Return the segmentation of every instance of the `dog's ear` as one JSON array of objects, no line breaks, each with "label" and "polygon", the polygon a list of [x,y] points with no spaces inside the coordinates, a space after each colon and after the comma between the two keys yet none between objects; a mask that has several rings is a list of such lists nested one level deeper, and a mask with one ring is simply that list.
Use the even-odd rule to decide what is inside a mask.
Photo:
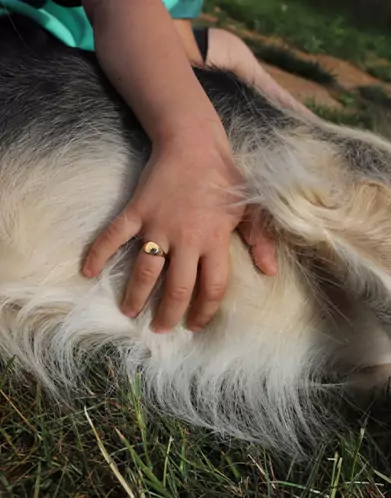
[{"label": "dog's ear", "polygon": [[325,259],[333,263],[334,269],[338,266],[338,272],[342,273],[341,284],[352,294],[358,297],[373,311],[380,322],[385,325],[391,325],[391,189],[387,184],[366,180],[362,180],[356,184],[352,185],[345,205],[341,206],[339,212],[340,220],[336,219],[328,227],[329,240],[319,247],[319,253]]},{"label": "dog's ear", "polygon": [[283,221],[280,216],[276,223],[281,226],[293,245],[304,250],[309,249],[315,256],[351,295],[356,296],[370,308],[382,324],[391,326],[391,188],[387,184],[362,178],[345,185],[346,189],[343,196],[339,193],[335,196],[325,188],[312,189],[301,188],[297,195],[282,200],[287,215]]},{"label": "dog's ear", "polygon": [[250,203],[269,213],[273,230],[277,239],[297,252],[324,263],[328,274],[335,277],[344,288],[366,302],[383,322],[391,322],[391,186],[388,179],[380,176],[380,171],[376,172],[377,182],[365,175],[365,170],[353,167],[332,143],[314,137],[312,132],[305,129],[280,134],[275,143],[256,151],[245,159],[250,178],[248,199]]}]

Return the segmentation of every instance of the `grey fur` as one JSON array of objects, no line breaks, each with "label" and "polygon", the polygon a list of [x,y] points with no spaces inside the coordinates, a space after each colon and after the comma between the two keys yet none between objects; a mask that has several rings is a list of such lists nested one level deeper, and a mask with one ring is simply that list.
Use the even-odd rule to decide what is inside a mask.
[{"label": "grey fur", "polygon": [[[54,396],[63,397],[85,387],[85,368],[95,355],[109,347],[115,362],[114,379],[131,378],[141,370],[146,400],[182,418],[224,434],[261,442],[284,452],[302,452],[302,439],[312,442],[327,433],[329,420],[326,399],[343,384],[346,389],[365,388],[372,380],[364,373],[358,378],[356,372],[391,365],[391,344],[388,323],[391,270],[390,174],[391,144],[371,134],[337,127],[319,120],[301,117],[280,108],[230,74],[216,71],[197,70],[197,75],[219,113],[226,128],[239,169],[244,174],[243,202],[255,204],[269,216],[277,241],[279,275],[272,280],[256,272],[246,247],[234,233],[231,244],[231,283],[218,315],[202,334],[193,335],[182,326],[162,338],[149,330],[152,306],[133,322],[121,315],[118,306],[139,245],[131,242],[97,280],[89,281],[79,274],[83,258],[94,237],[129,200],[150,151],[150,143],[136,120],[102,75],[94,58],[62,46],[15,18],[19,33],[0,23],[0,45],[8,49],[0,53],[0,274],[0,358],[5,361],[15,356],[17,369],[32,373]],[[376,386],[387,380],[376,378]]]}]

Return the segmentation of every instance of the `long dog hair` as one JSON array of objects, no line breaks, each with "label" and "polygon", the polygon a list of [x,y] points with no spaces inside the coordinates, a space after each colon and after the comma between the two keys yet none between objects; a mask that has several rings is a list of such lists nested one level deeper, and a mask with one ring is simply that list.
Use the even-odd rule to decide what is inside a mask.
[{"label": "long dog hair", "polygon": [[257,206],[267,215],[277,243],[278,274],[274,279],[258,273],[242,240],[234,234],[231,241],[231,272],[229,288],[218,314],[202,333],[193,334],[181,326],[169,334],[156,335],[148,328],[160,288],[139,318],[131,321],[120,313],[119,304],[140,245],[135,240],[126,245],[98,279],[86,280],[79,271],[89,245],[129,200],[152,146],[134,116],[106,81],[93,56],[63,46],[19,17],[0,19],[0,357],[4,363],[14,357],[17,372],[31,374],[55,396],[69,399],[85,385],[86,366],[108,347],[115,362],[114,378],[132,379],[140,375],[146,401],[193,424],[211,428],[215,432],[255,441],[283,451],[300,453],[302,441],[312,441],[328,429],[328,396],[381,386],[387,381],[391,362],[391,143],[372,134],[334,125],[285,111],[229,73],[196,68],[196,74],[224,123],[238,167],[244,177],[243,202]]}]

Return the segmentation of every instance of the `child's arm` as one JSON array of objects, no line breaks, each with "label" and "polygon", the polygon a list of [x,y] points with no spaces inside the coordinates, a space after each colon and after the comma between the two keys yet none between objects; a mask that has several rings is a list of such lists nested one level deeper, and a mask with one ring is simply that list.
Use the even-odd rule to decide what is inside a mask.
[{"label": "child's arm", "polygon": [[221,125],[215,111],[194,75],[179,36],[173,26],[173,22],[161,0],[84,0],[84,6],[93,25],[96,51],[100,64],[112,82],[135,112],[153,141],[179,134],[197,126],[199,122],[207,120],[214,123],[218,129]]},{"label": "child's arm", "polygon": [[194,65],[201,66],[205,64],[196,40],[194,35],[193,28],[192,24],[190,20],[178,19],[174,19],[173,22],[177,32],[185,49],[188,60]]},{"label": "child's arm", "polygon": [[[163,299],[153,323],[153,329],[165,332],[175,326],[184,314],[189,304],[198,272],[200,277],[200,292],[188,316],[188,326],[194,330],[202,328],[214,315],[224,294],[228,278],[230,236],[241,220],[244,209],[226,207],[236,199],[223,192],[241,181],[234,164],[227,138],[219,117],[194,75],[172,21],[161,0],[84,0],[84,5],[94,28],[96,52],[103,70],[137,115],[153,142],[152,156],[144,171],[134,197],[125,210],[106,230],[93,245],[83,271],[88,276],[98,275],[108,258],[123,244],[139,232],[145,241],[155,241],[169,254],[170,262],[166,279]],[[135,266],[123,306],[124,313],[133,317],[142,310],[162,269],[164,260],[141,252]],[[269,243],[264,244],[260,236],[261,267],[265,273],[273,273],[275,269],[273,245]]]}]

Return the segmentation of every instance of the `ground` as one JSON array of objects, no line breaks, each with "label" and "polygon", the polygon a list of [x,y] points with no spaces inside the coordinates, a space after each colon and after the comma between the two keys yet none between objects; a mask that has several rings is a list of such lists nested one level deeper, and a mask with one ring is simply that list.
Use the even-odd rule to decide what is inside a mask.
[{"label": "ground", "polygon": [[[225,28],[246,39],[258,42],[262,45],[279,47],[296,56],[302,60],[314,62],[318,64],[324,69],[335,77],[335,84],[339,86],[341,90],[351,91],[362,86],[376,85],[384,88],[386,92],[391,92],[391,84],[385,83],[369,74],[348,61],[342,60],[335,57],[323,54],[308,54],[289,45],[280,38],[272,37],[268,37],[247,29],[240,29],[237,24],[232,23],[224,24]],[[343,105],[333,96],[332,88],[323,85],[302,77],[298,76],[266,62],[260,57],[259,59],[262,64],[274,78],[304,104],[311,101],[318,105],[328,106],[339,109],[343,109]],[[219,18],[215,15],[207,14],[203,14],[200,19],[211,26],[219,24]]]},{"label": "ground", "polygon": [[[388,119],[391,108],[391,45],[376,29],[368,32],[359,27],[353,27],[335,13],[321,14],[308,8],[306,0],[298,0],[259,2],[253,9],[262,17],[253,19],[252,15],[247,15],[255,1],[249,0],[239,0],[231,2],[208,0],[207,4],[208,8],[201,18],[203,23],[212,26],[224,27],[242,37],[252,48],[267,71],[299,100],[307,105],[323,116],[335,121],[367,128],[374,128],[379,119]],[[315,46],[308,45],[307,40],[315,37],[313,33],[315,29],[319,30],[319,22],[330,23],[329,29],[321,27],[318,39],[312,41]],[[265,26],[265,31],[248,28],[255,25]],[[273,16],[275,25],[271,26],[268,17]],[[328,45],[332,50],[332,54],[327,52]],[[336,56],[341,52],[345,57]],[[381,48],[377,54],[376,46]],[[363,38],[365,42],[359,42]]]},{"label": "ground", "polygon": [[[365,498],[391,496],[391,427],[386,424],[388,411],[386,406],[384,421],[361,417],[349,432],[319,445],[314,458],[305,463],[294,461],[283,464],[261,447],[230,440],[221,440],[204,431],[192,428],[169,418],[148,412],[143,405],[138,385],[110,386],[110,354],[91,369],[90,395],[76,401],[76,409],[68,409],[52,404],[32,381],[15,384],[12,375],[12,362],[0,371],[0,497],[54,497],[86,498],[93,497],[192,497],[197,498],[260,497],[290,497]],[[206,0],[206,9],[201,19],[203,23],[222,26],[237,33],[246,40],[270,73],[295,96],[325,119],[388,133],[387,125],[391,99],[391,37],[383,27],[358,23],[344,7],[325,8],[310,0]]]},{"label": "ground", "polygon": [[[375,85],[381,87],[391,96],[391,84],[384,82],[358,67],[349,61],[325,54],[308,54],[288,44],[280,38],[268,37],[247,29],[241,29],[236,25],[230,22],[225,28],[248,40],[252,40],[266,46],[276,46],[304,61],[310,61],[317,64],[335,78],[332,86],[323,85],[302,77],[298,76],[266,62],[259,58],[261,63],[276,80],[304,104],[311,100],[319,105],[324,105],[343,109],[343,105],[334,97],[336,85],[342,91],[353,91],[359,87]],[[200,19],[211,25],[219,23],[219,18],[210,14],[203,14]]]}]

